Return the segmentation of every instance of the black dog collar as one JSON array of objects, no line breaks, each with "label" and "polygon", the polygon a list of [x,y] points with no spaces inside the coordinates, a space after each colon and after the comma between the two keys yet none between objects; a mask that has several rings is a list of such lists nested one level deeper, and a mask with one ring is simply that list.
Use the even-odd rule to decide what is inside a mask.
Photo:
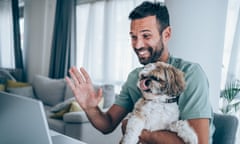
[{"label": "black dog collar", "polygon": [[160,96],[159,98],[153,99],[147,99],[143,97],[144,100],[151,101],[159,102],[166,103],[171,103],[178,102],[178,96],[175,96],[171,98],[163,98]]}]

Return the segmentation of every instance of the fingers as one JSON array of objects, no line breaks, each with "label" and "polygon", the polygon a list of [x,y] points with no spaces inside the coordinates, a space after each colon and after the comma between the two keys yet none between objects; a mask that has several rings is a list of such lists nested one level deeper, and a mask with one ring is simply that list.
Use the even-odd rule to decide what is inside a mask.
[{"label": "fingers", "polygon": [[152,133],[148,130],[147,129],[143,129],[139,137],[139,142],[142,144],[146,144],[147,142],[150,138],[150,133]]},{"label": "fingers", "polygon": [[81,66],[80,70],[82,74],[83,75],[86,82],[87,83],[91,83],[91,80],[89,75],[86,70],[82,67]]},{"label": "fingers", "polygon": [[70,85],[72,89],[73,89],[79,86],[80,83],[75,73],[77,72],[74,72],[76,68],[72,67],[74,68],[70,68],[69,73],[73,81],[73,83],[70,79],[66,79],[67,81]]},{"label": "fingers", "polygon": [[75,86],[74,85],[70,78],[66,76],[65,79],[67,83],[70,87],[72,90],[73,90]]},{"label": "fingers", "polygon": [[97,94],[98,98],[101,100],[102,99],[102,95],[103,91],[102,88],[99,88]]},{"label": "fingers", "polygon": [[79,72],[76,67],[72,67],[70,70],[70,72],[74,72],[73,73],[76,78],[79,84],[80,83],[81,85],[81,83],[85,83],[85,79],[80,70]]},{"label": "fingers", "polygon": [[91,81],[90,77],[85,69],[81,67],[79,72],[76,67],[71,67],[73,68],[70,68],[69,72],[72,79],[73,79],[75,86],[79,86],[77,85],[85,83],[90,83],[91,85]]}]

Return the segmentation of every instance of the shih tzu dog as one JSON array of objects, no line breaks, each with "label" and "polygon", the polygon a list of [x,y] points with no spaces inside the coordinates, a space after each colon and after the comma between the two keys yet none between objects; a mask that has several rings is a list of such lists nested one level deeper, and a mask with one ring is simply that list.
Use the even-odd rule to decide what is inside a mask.
[{"label": "shih tzu dog", "polygon": [[178,69],[173,66],[166,63],[160,62],[152,63],[147,65],[140,71],[139,76],[139,80],[137,84],[138,88],[141,90],[143,97],[138,100],[135,105],[132,113],[127,116],[128,122],[126,128],[126,132],[122,138],[120,144],[134,144],[138,143],[138,137],[143,129],[146,129],[150,131],[161,130],[168,130],[174,132],[187,144],[197,144],[198,142],[197,136],[193,129],[189,126],[188,122],[183,120],[179,120],[179,111],[177,101],[179,96],[184,90],[185,86],[184,73]]}]

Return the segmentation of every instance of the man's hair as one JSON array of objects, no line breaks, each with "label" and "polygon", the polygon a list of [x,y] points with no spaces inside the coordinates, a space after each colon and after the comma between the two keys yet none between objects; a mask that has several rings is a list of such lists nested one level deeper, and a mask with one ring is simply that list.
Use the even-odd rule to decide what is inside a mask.
[{"label": "man's hair", "polygon": [[149,16],[156,16],[157,21],[159,24],[159,29],[160,35],[164,29],[169,26],[170,26],[169,17],[168,9],[167,8],[164,3],[158,2],[152,2],[146,1],[142,3],[134,9],[133,10],[129,15],[129,19],[131,20],[140,19]]}]

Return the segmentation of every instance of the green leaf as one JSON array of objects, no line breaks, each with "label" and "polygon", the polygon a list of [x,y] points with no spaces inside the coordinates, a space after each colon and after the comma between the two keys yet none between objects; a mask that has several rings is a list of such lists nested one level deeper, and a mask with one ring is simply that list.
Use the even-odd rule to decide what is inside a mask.
[{"label": "green leaf", "polygon": [[227,85],[226,83],[225,89],[221,91],[220,96],[222,98],[226,99],[228,103],[226,107],[223,109],[222,107],[221,111],[224,113],[227,113],[232,111],[236,111],[235,112],[239,110],[240,108],[240,102],[237,100],[239,100],[240,88],[240,81],[238,80],[231,80]]}]

